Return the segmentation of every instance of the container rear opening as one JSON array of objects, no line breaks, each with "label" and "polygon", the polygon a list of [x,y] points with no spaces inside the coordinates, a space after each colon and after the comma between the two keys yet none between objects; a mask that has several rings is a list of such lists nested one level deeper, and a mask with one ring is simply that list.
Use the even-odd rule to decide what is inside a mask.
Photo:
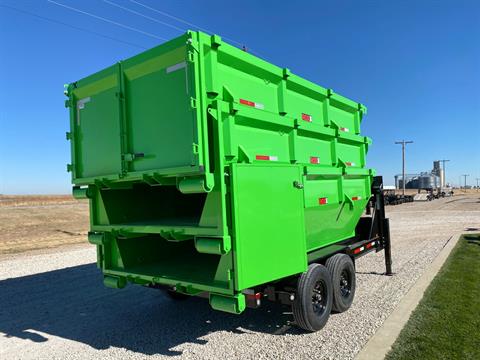
[{"label": "container rear opening", "polygon": [[164,239],[158,235],[147,235],[142,237],[130,238],[118,238],[110,245],[116,248],[112,251],[118,251],[118,262],[111,264],[113,270],[118,270],[133,274],[139,274],[159,278],[171,279],[212,286],[220,284],[215,284],[215,276],[221,260],[221,256],[216,255],[197,253],[192,239],[180,242],[171,242]]},{"label": "container rear opening", "polygon": [[104,208],[99,211],[105,211],[109,223],[104,225],[126,224],[135,225],[149,225],[153,226],[157,225],[176,226],[198,226],[206,199],[207,194],[190,194],[186,195],[179,192],[175,186],[153,186],[141,184],[134,184],[131,189],[108,189],[100,190],[101,200],[98,205]]},{"label": "container rear opening", "polygon": [[[99,191],[95,212],[99,214],[107,214],[101,218],[107,218],[110,225],[116,226],[120,229],[129,229],[127,236],[118,235],[106,246],[110,247],[105,253],[107,257],[106,264],[107,269],[157,278],[161,282],[162,278],[179,281],[181,283],[191,283],[212,286],[228,287],[228,283],[218,282],[217,272],[223,256],[201,253],[196,250],[193,237],[183,234],[182,227],[198,227],[208,194],[184,194],[178,191],[175,186],[151,186],[147,184],[139,183],[128,189],[103,189]],[[151,226],[154,230],[157,225],[159,233],[144,234],[135,232],[135,226]],[[168,239],[170,228],[178,228],[180,240]],[[164,226],[167,230],[165,234],[161,232]]]}]

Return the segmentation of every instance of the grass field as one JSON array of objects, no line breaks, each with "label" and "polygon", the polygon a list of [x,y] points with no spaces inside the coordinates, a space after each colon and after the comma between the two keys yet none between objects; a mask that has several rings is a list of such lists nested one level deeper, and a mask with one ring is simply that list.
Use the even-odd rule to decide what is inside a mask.
[{"label": "grass field", "polygon": [[387,360],[403,359],[480,359],[480,234],[467,234],[461,238],[444,265],[427,290],[421,302],[411,316],[386,358]]}]

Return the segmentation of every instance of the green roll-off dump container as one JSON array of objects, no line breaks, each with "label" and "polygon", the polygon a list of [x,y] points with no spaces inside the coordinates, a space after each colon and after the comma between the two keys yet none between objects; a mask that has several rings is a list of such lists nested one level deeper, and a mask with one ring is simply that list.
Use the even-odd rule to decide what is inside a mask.
[{"label": "green roll-off dump container", "polygon": [[67,166],[72,175],[74,197],[89,199],[91,226],[89,241],[97,246],[98,266],[102,269],[107,287],[122,287],[128,282],[157,287],[166,286],[178,293],[193,295],[207,294],[214,309],[238,313],[243,311],[252,289],[303,273],[321,249],[354,237],[356,227],[371,195],[373,170],[366,168],[365,159],[371,140],[360,134],[360,123],[367,110],[364,106],[223,42],[219,36],[189,31],[184,35],[69,85],[66,91],[71,130],[66,136],[71,142],[72,163]]}]

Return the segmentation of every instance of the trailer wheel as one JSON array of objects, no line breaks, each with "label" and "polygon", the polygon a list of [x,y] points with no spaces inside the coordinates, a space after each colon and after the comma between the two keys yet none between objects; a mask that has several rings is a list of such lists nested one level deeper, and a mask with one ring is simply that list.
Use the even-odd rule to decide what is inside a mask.
[{"label": "trailer wheel", "polygon": [[332,278],[333,290],[333,304],[332,309],[337,312],[343,312],[349,309],[352,303],[354,298],[356,285],[355,270],[352,259],[347,254],[337,254],[327,259],[326,266],[330,273]]},{"label": "trailer wheel", "polygon": [[330,315],[333,300],[332,285],[331,277],[326,267],[319,264],[311,264],[306,271],[300,275],[297,286],[297,292],[292,307],[294,319],[297,326],[305,330],[313,332],[322,329],[327,322]]}]

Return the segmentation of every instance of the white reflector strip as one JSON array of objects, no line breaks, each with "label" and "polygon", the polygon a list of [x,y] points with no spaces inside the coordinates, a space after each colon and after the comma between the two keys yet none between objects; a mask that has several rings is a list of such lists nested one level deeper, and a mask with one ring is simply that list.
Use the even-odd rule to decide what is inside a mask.
[{"label": "white reflector strip", "polygon": [[186,63],[184,60],[183,62],[175,64],[175,65],[170,66],[166,68],[166,72],[167,74],[184,68],[186,67]]},{"label": "white reflector strip", "polygon": [[349,132],[349,128],[341,127],[340,130],[344,132]]}]

